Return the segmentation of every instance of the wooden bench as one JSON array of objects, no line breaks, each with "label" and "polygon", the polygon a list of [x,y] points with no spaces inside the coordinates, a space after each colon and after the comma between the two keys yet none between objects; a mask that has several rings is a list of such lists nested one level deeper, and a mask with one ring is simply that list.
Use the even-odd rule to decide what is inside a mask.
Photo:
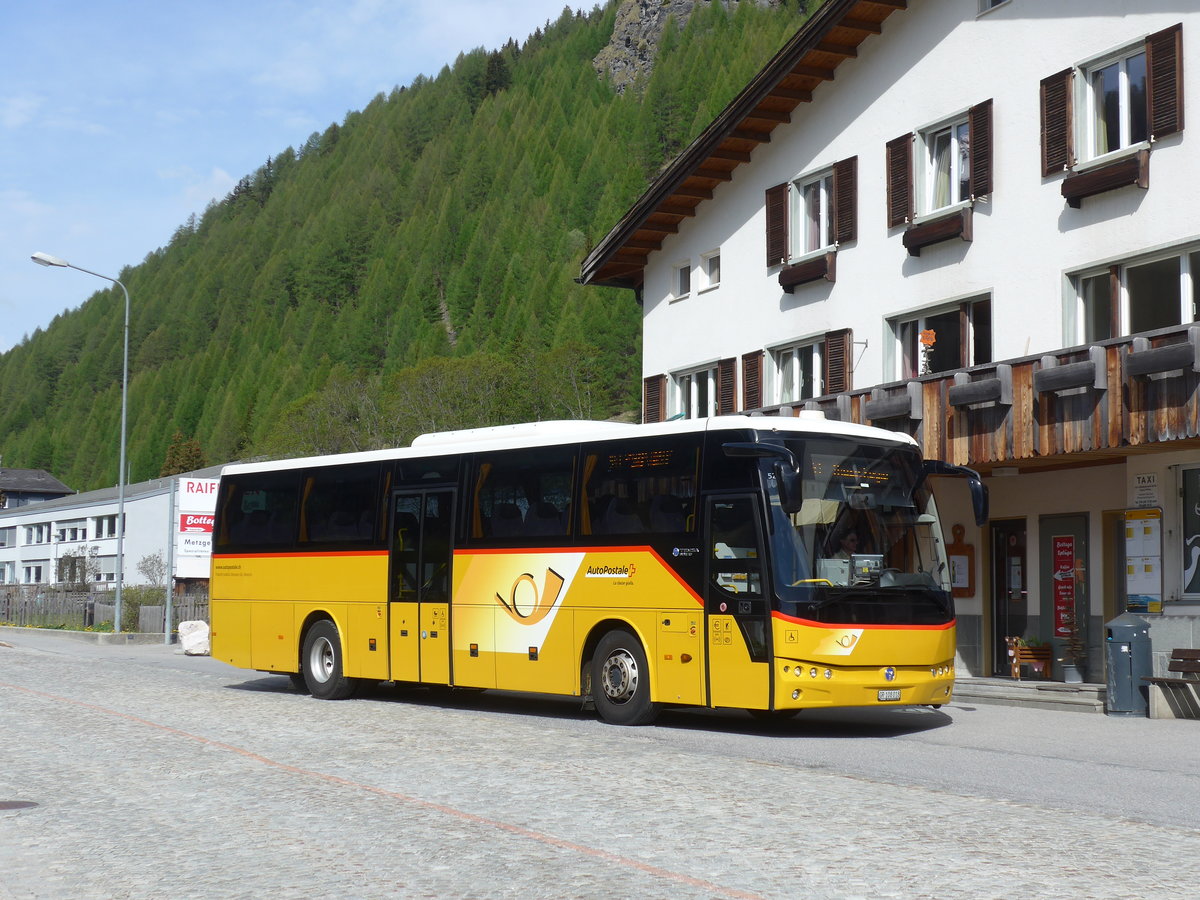
[{"label": "wooden bench", "polygon": [[1049,680],[1051,668],[1051,646],[1025,646],[1018,637],[1005,637],[1010,660],[1011,670],[1011,676],[1017,680],[1021,680],[1021,666],[1029,665],[1034,675],[1040,674],[1041,678]]},{"label": "wooden bench", "polygon": [[1167,672],[1180,673],[1176,676],[1143,676],[1143,680],[1149,684],[1149,718],[1200,718],[1200,649],[1179,648],[1172,650]]}]

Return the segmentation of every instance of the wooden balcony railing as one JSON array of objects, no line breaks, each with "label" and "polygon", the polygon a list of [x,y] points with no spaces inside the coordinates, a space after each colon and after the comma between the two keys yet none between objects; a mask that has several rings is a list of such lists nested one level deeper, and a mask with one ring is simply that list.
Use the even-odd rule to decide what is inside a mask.
[{"label": "wooden balcony railing", "polygon": [[875,425],[912,434],[927,457],[984,468],[1027,460],[1077,454],[1110,457],[1130,448],[1165,442],[1200,439],[1200,323],[1062,350],[1052,354],[1014,359],[815,399],[756,411],[766,415],[793,415],[803,408],[820,409],[830,418]]}]

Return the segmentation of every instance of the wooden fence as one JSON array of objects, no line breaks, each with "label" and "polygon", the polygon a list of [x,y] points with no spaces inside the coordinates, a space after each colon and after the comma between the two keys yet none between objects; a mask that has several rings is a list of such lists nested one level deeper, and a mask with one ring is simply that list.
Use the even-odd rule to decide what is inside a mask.
[{"label": "wooden fence", "polygon": [[[86,630],[111,631],[115,612],[113,591],[83,592],[60,590],[37,585],[0,587],[0,624],[24,627],[38,627],[81,631]],[[123,630],[163,634],[165,608],[162,602],[162,591],[139,587],[123,590]],[[208,593],[191,591],[173,599],[171,630],[175,631],[181,621],[195,620],[208,621]],[[157,593],[157,603],[151,602]]]}]

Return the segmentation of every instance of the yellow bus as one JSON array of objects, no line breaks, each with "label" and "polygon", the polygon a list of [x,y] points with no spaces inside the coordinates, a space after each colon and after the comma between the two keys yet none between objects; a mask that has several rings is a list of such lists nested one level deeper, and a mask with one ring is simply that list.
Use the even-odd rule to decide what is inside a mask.
[{"label": "yellow bus", "polygon": [[211,587],[212,655],[238,667],[289,675],[316,698],[346,699],[366,680],[576,696],[614,724],[648,724],[664,705],[743,709],[770,715],[831,706],[941,705],[950,699],[954,680],[955,620],[947,559],[928,474],[966,475],[981,522],[986,515],[986,491],[972,471],[923,459],[909,436],[832,420],[818,414],[784,418],[734,416],[643,425],[590,422],[545,422],[420,436],[409,448],[227,466],[222,472],[215,523]]}]

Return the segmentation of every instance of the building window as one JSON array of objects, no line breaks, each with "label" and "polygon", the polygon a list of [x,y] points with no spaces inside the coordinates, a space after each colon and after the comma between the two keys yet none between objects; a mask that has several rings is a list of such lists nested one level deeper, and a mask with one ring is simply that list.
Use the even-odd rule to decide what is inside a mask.
[{"label": "building window", "polygon": [[1042,173],[1044,177],[1074,167],[1078,159],[1086,161],[1137,148],[1162,137],[1184,130],[1182,25],[1175,25],[1108,55],[1066,69],[1043,79],[1040,86]]},{"label": "building window", "polygon": [[0,548],[16,546],[16,526],[10,526],[12,527],[0,528]]},{"label": "building window", "polygon": [[26,531],[25,542],[27,545],[47,543],[50,541],[50,524],[37,524],[39,525],[26,526]]},{"label": "building window", "polygon": [[116,556],[110,556],[108,557],[99,557],[97,561],[97,567],[95,577],[96,582],[115,582],[116,576]]},{"label": "building window", "polygon": [[796,181],[791,196],[792,203],[791,218],[796,225],[792,230],[792,243],[791,254],[793,258],[833,246],[836,240],[833,229],[832,205],[833,183],[832,171],[828,171]]},{"label": "building window", "polygon": [[987,12],[997,7],[1007,4],[1011,0],[979,0],[979,13],[982,14]]},{"label": "building window", "polygon": [[58,523],[57,540],[62,541],[75,542],[87,540],[86,520],[74,520],[72,521]]},{"label": "building window", "polygon": [[719,286],[721,279],[721,260],[720,251],[716,250],[702,255],[700,259],[700,272],[702,283],[700,290],[709,290]]},{"label": "building window", "polygon": [[974,298],[952,306],[943,306],[914,317],[891,320],[890,327],[895,340],[896,368],[895,377],[905,379],[984,364],[992,361],[992,331],[990,298]]},{"label": "building window", "polygon": [[823,342],[810,342],[772,350],[770,354],[771,362],[769,390],[772,404],[785,404],[820,396],[823,390],[821,377],[822,369]]},{"label": "building window", "polygon": [[7,562],[0,562],[0,584],[12,584],[15,580],[15,564],[11,561]]},{"label": "building window", "polygon": [[961,115],[914,133],[904,134],[886,144],[886,193],[887,219],[889,227],[912,223],[915,216],[930,214],[992,194],[993,189],[992,176],[992,99],[969,108]]},{"label": "building window", "polygon": [[716,415],[717,383],[717,368],[715,366],[674,375],[674,394],[672,406],[675,418],[701,418]]},{"label": "building window", "polygon": [[691,290],[691,266],[690,261],[674,266],[672,274],[672,297],[675,299],[680,299],[687,296]]},{"label": "building window", "polygon": [[96,517],[95,522],[95,534],[97,539],[116,537],[116,515],[109,515]]},{"label": "building window", "polygon": [[970,140],[968,123],[965,116],[960,119],[922,132],[921,137],[923,165],[922,171],[923,183],[922,197],[918,214],[928,214],[967,201],[971,199],[970,180]]},{"label": "building window", "polygon": [[1130,261],[1073,276],[1077,324],[1074,339],[1087,343],[1179,325],[1197,320],[1200,309],[1200,300],[1197,296],[1197,284],[1200,280],[1200,248],[1192,248],[1163,257]]},{"label": "building window", "polygon": [[806,255],[832,249],[840,244],[857,239],[857,156],[835,162],[832,166],[803,175],[792,181],[775,186],[766,190],[766,262],[769,267],[791,262]]},{"label": "building window", "polygon": [[44,583],[44,575],[47,569],[48,561],[39,561],[35,563],[26,564],[23,569],[23,583],[28,584],[39,584]]},{"label": "building window", "polygon": [[1110,58],[1083,68],[1087,113],[1082,124],[1087,130],[1085,145],[1088,149],[1088,158],[1095,158],[1148,140],[1148,122],[1146,97],[1147,75],[1145,46],[1140,44],[1136,49],[1126,51],[1115,58]]}]

